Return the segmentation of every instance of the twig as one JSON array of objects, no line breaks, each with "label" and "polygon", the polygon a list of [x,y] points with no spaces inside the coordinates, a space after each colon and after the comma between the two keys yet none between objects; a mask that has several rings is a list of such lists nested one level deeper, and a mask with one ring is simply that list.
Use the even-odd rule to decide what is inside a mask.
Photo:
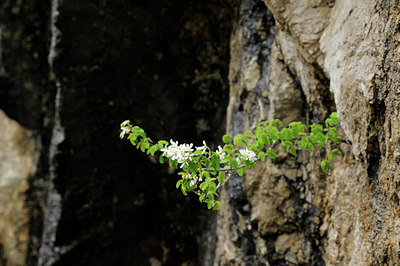
[{"label": "twig", "polygon": [[221,168],[217,170],[210,168],[203,168],[204,171],[211,172],[218,171],[223,172],[236,171],[238,169],[246,167],[245,165],[240,165],[242,166],[238,166],[237,168]]},{"label": "twig", "polygon": [[[200,191],[199,193],[198,189],[196,192],[196,190],[192,190],[187,192],[191,192],[197,195],[198,195],[202,192]],[[216,187],[216,191],[217,191],[223,186],[222,183],[218,183]],[[229,181],[231,178],[232,174],[229,174],[227,180],[226,178],[225,183]],[[207,195],[201,202],[203,202],[209,199]]]}]

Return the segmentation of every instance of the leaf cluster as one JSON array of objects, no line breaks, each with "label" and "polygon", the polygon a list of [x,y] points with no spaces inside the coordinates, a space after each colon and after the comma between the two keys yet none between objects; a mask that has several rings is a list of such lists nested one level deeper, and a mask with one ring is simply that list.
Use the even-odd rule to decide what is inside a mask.
[{"label": "leaf cluster", "polygon": [[[248,168],[254,168],[256,160],[265,161],[266,157],[274,160],[277,156],[276,149],[280,146],[282,150],[295,156],[299,150],[314,152],[314,150],[328,147],[332,143],[339,143],[337,128],[338,122],[336,113],[332,113],[325,122],[325,127],[319,124],[314,124],[309,127],[301,122],[292,122],[286,128],[279,119],[260,122],[257,126],[254,133],[249,131],[234,136],[228,133],[222,136],[223,146],[214,151],[203,142],[204,146],[186,150],[185,159],[181,159],[179,164],[177,158],[167,156],[167,149],[173,144],[161,139],[155,143],[148,137],[143,129],[137,126],[133,126],[129,123],[121,124],[121,129],[129,132],[128,138],[135,147],[148,155],[155,156],[158,151],[159,163],[167,162],[169,166],[181,170],[178,174],[182,177],[176,184],[176,188],[180,189],[185,196],[190,192],[197,194],[200,202],[206,203],[209,209],[219,210],[222,204],[217,199],[219,190],[231,177],[235,173],[242,177]],[[338,149],[336,148],[330,151],[326,158],[321,161],[321,168],[325,173],[330,166],[330,162],[337,156]],[[177,145],[173,147],[179,149]]]}]

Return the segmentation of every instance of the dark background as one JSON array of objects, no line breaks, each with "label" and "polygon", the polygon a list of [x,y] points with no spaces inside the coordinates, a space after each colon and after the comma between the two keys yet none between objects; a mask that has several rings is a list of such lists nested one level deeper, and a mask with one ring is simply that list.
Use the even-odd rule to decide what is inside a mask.
[{"label": "dark background", "polygon": [[55,185],[62,198],[62,216],[59,222],[55,245],[62,248],[73,247],[61,256],[56,265],[147,265],[152,256],[166,265],[176,265],[186,262],[197,265],[199,240],[212,214],[193,197],[184,197],[175,187],[177,176],[139,152],[125,140],[119,140],[119,123],[128,119],[144,128],[152,139],[173,139],[198,145],[205,139],[211,145],[217,141],[225,130],[224,120],[228,97],[229,38],[236,8],[234,1],[201,0],[187,1],[179,0],[123,1],[59,1],[57,27],[60,32],[53,69],[48,64],[50,37],[50,1],[31,1],[20,3],[8,0],[0,3],[0,27],[1,31],[0,106],[9,116],[34,132],[37,139],[42,143],[37,173],[30,179],[29,204],[31,219],[29,254],[26,265],[35,265],[41,241],[41,232],[49,178],[48,152],[54,120],[56,80],[61,83],[61,122],[67,138],[58,146],[57,167]]}]

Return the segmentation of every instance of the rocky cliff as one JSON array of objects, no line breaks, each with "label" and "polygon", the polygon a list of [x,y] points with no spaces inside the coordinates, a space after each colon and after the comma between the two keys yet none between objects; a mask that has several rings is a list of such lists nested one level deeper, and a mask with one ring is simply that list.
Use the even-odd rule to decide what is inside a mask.
[{"label": "rocky cliff", "polygon": [[[400,117],[399,82],[400,2],[395,0],[375,1],[316,0],[298,1],[258,0],[166,1],[53,1],[34,2],[4,1],[0,4],[0,166],[0,265],[329,265],[400,265],[400,193]],[[259,163],[243,177],[234,176],[221,193],[222,210],[211,214],[195,201],[182,196],[176,191],[174,174],[138,153],[118,138],[119,123],[127,118],[143,126],[153,137],[200,143],[203,138],[215,145],[224,131],[234,134],[253,129],[260,120],[279,118],[286,124],[297,119],[309,124],[322,122],[332,111],[338,111],[341,137],[353,144],[340,143],[341,152],[326,175],[320,170],[319,163],[326,150],[292,156],[280,152],[277,159]]]},{"label": "rocky cliff", "polygon": [[367,1],[362,3],[355,1],[275,1],[264,0],[264,6],[258,1],[243,1],[240,8],[240,17],[234,28],[231,41],[230,84],[230,99],[227,116],[227,131],[236,134],[244,130],[252,130],[258,121],[275,117],[287,122],[297,119],[310,123],[323,121],[331,111],[337,110],[343,137],[351,141],[353,145],[341,144],[342,155],[336,159],[327,176],[318,169],[319,153],[311,155],[302,154],[296,158],[282,154],[277,160],[259,164],[243,178],[236,177],[222,196],[224,209],[218,214],[216,234],[217,247],[213,264],[232,265],[256,265],[260,262],[275,265],[394,265],[400,264],[398,177],[399,173],[399,103],[398,72],[399,48],[399,1]]}]

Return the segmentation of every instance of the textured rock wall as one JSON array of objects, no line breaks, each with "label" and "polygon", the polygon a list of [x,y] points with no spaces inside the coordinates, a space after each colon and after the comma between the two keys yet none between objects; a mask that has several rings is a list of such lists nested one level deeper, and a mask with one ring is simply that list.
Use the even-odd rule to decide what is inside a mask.
[{"label": "textured rock wall", "polygon": [[222,194],[223,208],[217,215],[215,265],[256,265],[263,262],[272,265],[399,265],[399,197],[398,192],[399,166],[399,71],[399,1],[366,1],[361,4],[357,1],[282,1],[264,0],[264,7],[257,1],[244,0],[241,5],[240,17],[234,29],[231,40],[231,57],[229,78],[231,87],[228,114],[227,132],[236,134],[244,130],[252,130],[258,121],[275,117],[287,122],[300,119],[307,123],[322,122],[331,111],[338,110],[342,137],[351,140],[352,145],[340,144],[342,152],[327,175],[323,174],[318,166],[321,156],[326,151],[319,151],[310,156],[304,153],[296,157],[280,154],[276,160],[260,163],[243,178],[235,177]]}]

